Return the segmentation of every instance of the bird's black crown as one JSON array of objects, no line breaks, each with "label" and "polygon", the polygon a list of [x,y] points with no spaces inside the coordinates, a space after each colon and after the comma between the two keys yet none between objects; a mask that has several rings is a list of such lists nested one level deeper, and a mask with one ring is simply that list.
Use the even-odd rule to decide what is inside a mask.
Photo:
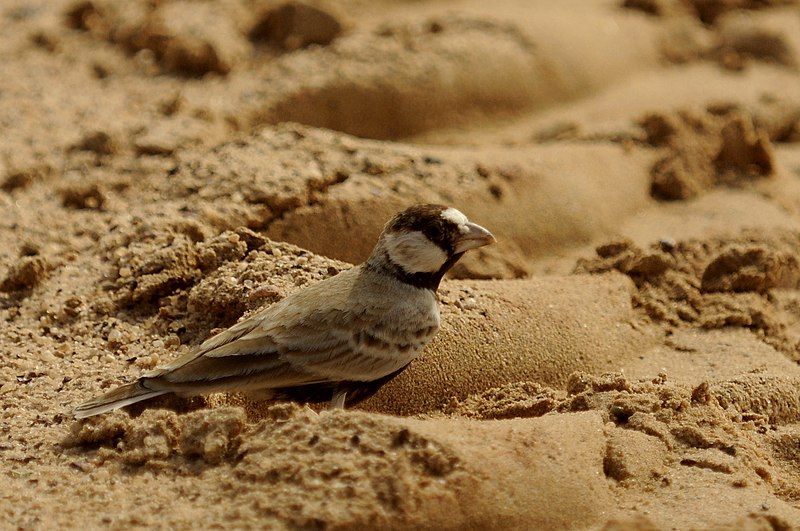
[{"label": "bird's black crown", "polygon": [[459,225],[441,215],[449,207],[437,204],[419,204],[411,207],[395,215],[388,223],[385,228],[385,232],[404,232],[418,231],[423,233],[430,241],[438,246],[450,256],[454,255],[454,244],[459,234]]}]

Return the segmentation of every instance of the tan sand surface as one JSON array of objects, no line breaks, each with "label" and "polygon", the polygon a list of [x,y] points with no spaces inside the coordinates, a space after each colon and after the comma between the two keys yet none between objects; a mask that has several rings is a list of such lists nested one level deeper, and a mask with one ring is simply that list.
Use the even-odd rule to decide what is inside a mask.
[{"label": "tan sand surface", "polygon": [[[0,4],[0,481],[0,529],[126,528],[427,529],[792,529],[800,527],[800,7],[794,0],[400,0],[130,0],[6,0]],[[452,204],[497,234],[499,243],[463,260],[439,291],[444,326],[418,361],[353,411],[316,411],[304,405],[263,403],[236,394],[160,402],[78,422],[69,413],[76,404],[190,350],[215,330],[364,259],[389,215],[421,200]]]}]

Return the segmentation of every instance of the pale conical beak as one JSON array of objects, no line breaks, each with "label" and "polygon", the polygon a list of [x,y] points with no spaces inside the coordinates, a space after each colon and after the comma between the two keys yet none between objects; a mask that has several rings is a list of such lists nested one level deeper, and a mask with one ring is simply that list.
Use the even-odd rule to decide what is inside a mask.
[{"label": "pale conical beak", "polygon": [[496,240],[492,233],[481,226],[474,223],[468,222],[465,226],[469,229],[457,239],[454,246],[455,253],[460,253],[494,243]]}]

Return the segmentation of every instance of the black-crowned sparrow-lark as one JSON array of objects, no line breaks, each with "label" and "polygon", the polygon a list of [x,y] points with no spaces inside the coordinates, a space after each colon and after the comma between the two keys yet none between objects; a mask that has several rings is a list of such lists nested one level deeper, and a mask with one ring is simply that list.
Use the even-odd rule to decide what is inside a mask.
[{"label": "black-crowned sparrow-lark", "polygon": [[266,392],[266,397],[311,402],[329,401],[334,408],[363,400],[404,369],[423,349],[439,329],[440,317],[435,293],[444,274],[468,251],[494,242],[495,238],[488,230],[470,221],[458,210],[439,205],[426,204],[411,207],[397,214],[386,224],[370,257],[362,264],[300,290],[210,338],[196,349],[162,368],[148,372],[135,381],[76,407],[75,417],[86,418],[167,393],[189,396],[225,391]]}]

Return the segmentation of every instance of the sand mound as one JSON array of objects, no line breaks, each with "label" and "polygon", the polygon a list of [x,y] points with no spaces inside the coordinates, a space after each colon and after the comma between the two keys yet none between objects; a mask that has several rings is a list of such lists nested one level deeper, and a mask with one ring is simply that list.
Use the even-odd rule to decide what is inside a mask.
[{"label": "sand mound", "polygon": [[20,291],[29,290],[41,282],[46,275],[49,268],[46,260],[39,256],[25,256],[20,258],[16,264],[12,265],[7,274],[0,284],[0,290],[7,292]]},{"label": "sand mound", "polygon": [[107,287],[112,294],[112,307],[104,300],[97,300],[96,311],[112,312],[126,310],[141,314],[156,313],[172,331],[178,331],[184,341],[202,340],[211,328],[227,328],[245,314],[277,301],[308,283],[318,281],[336,274],[351,265],[317,256],[289,244],[273,242],[243,227],[206,239],[196,224],[178,225],[161,231],[140,224],[132,231],[114,235],[105,242],[108,247],[113,282]]},{"label": "sand mound", "polygon": [[744,68],[750,60],[769,62],[796,69],[800,47],[800,39],[795,35],[800,24],[790,9],[755,14],[735,12],[724,15],[719,22],[719,40],[717,51],[724,65],[734,68]]},{"label": "sand mound", "polygon": [[[602,475],[603,435],[599,416],[593,413],[573,414],[527,422],[513,421],[492,425],[460,420],[418,421],[350,412],[316,413],[296,406],[286,405],[269,408],[266,419],[247,424],[241,408],[223,408],[177,416],[172,412],[150,411],[135,419],[118,413],[78,425],[64,444],[69,447],[98,447],[95,463],[116,469],[117,463],[136,467],[133,481],[144,486],[149,482],[146,470],[157,470],[161,474],[201,467],[205,472],[194,480],[205,484],[194,503],[204,503],[229,495],[242,501],[238,520],[302,527],[354,527],[379,524],[395,526],[486,526],[499,520],[512,528],[531,523],[561,527],[598,522],[610,497]],[[182,522],[179,511],[169,510],[143,511],[139,522]],[[533,450],[516,463],[506,461],[505,454],[520,441],[527,441]],[[552,437],[583,441],[578,445],[552,452],[546,443]],[[501,481],[492,491],[481,489],[487,475]],[[499,442],[488,449],[481,443],[488,436]],[[557,516],[551,512],[552,503],[564,509]],[[78,467],[94,466],[78,456]],[[564,496],[579,491],[583,496]],[[556,488],[543,490],[542,483]]]},{"label": "sand mound", "polygon": [[482,420],[497,419],[539,417],[554,410],[558,403],[558,399],[561,395],[550,388],[534,382],[524,381],[493,388],[460,401],[456,399],[445,409],[448,413]]},{"label": "sand mound", "polygon": [[[767,387],[781,385],[780,380],[756,375],[716,384],[685,388],[660,379],[636,383],[616,374],[597,378],[579,372],[571,376],[565,393],[528,383],[503,387],[469,398],[458,405],[459,416],[486,418],[515,411],[540,418],[487,423],[454,418],[412,420],[350,412],[318,413],[289,404],[261,410],[259,421],[248,421],[242,409],[228,407],[182,414],[150,410],[133,419],[121,413],[76,424],[63,444],[79,454],[73,461],[78,468],[133,466],[133,481],[143,486],[150,482],[148,469],[162,474],[203,468],[198,503],[232,495],[249,501],[239,507],[241,521],[257,519],[284,525],[352,527],[375,521],[411,526],[440,521],[473,526],[488,525],[486,513],[512,527],[531,523],[558,527],[636,520],[635,509],[608,510],[612,493],[636,504],[644,490],[679,491],[688,479],[729,502],[767,498],[772,521],[792,522],[797,512],[777,497],[763,497],[767,485],[786,495],[793,492],[785,479],[779,479],[775,466],[789,470],[793,432],[760,429],[773,424],[793,421],[796,396],[771,407],[759,397],[772,396]],[[732,524],[752,517],[745,504],[730,513],[696,510],[706,502],[698,498],[679,519],[682,525]],[[676,518],[668,498],[650,498],[647,521],[657,528]],[[145,521],[181,522],[180,511],[157,511],[140,516]],[[528,451],[509,462],[507,451],[523,440]],[[475,477],[492,478],[494,496],[482,491]],[[441,503],[450,509],[442,514]],[[315,467],[302,466],[312,460]]]},{"label": "sand mound", "polygon": [[[392,146],[297,126],[285,126],[220,146],[211,152],[182,162],[174,173],[165,193],[182,198],[194,193],[214,207],[200,209],[206,222],[222,228],[234,228],[239,224],[265,231],[273,239],[291,242],[316,253],[354,263],[365,260],[385,221],[401,206],[417,202],[451,203],[477,220],[493,219],[492,229],[500,239],[498,246],[468,258],[456,273],[463,278],[515,278],[524,275],[528,258],[579,240],[588,241],[617,227],[620,212],[633,212],[647,202],[647,179],[641,174],[651,163],[653,155],[644,149],[631,154],[616,146],[539,147],[535,151],[507,150],[482,153],[440,152],[397,145]],[[604,207],[578,213],[574,204],[594,205],[598,193],[604,195]],[[615,169],[606,176],[590,175],[597,159]],[[524,210],[529,201],[542,202],[541,208]],[[627,183],[625,191],[609,185],[623,181]],[[564,224],[555,226],[548,220],[563,219]],[[589,189],[577,185],[592,179]],[[320,234],[336,234],[335,238],[318,238]],[[565,182],[575,183],[565,189]]]},{"label": "sand mound", "polygon": [[770,292],[787,289],[796,289],[800,280],[800,264],[796,258],[799,240],[796,233],[776,234],[769,238],[755,233],[746,233],[736,239],[675,242],[662,241],[645,251],[625,241],[611,243],[597,248],[598,258],[580,261],[577,267],[578,272],[601,273],[610,270],[622,271],[637,284],[638,292],[634,297],[634,305],[643,309],[650,318],[676,326],[694,326],[709,329],[731,326],[743,326],[757,331],[767,342],[796,360],[797,342],[793,328],[795,320],[782,310],[782,303],[770,297]]},{"label": "sand mound", "polygon": [[180,1],[157,4],[135,3],[123,4],[101,1],[79,1],[69,7],[65,14],[65,23],[72,28],[89,32],[93,37],[113,42],[132,54],[138,52],[137,59],[170,72],[191,76],[197,76],[209,73],[227,74],[238,63],[243,61],[250,52],[247,41],[236,26],[237,8],[244,9],[243,5],[236,2],[193,3]]},{"label": "sand mound", "polygon": [[603,372],[613,370],[633,357],[653,340],[648,333],[635,328],[630,301],[630,286],[622,277],[614,275],[595,279],[552,278],[517,281],[498,281],[490,283],[449,282],[442,295],[442,329],[420,359],[361,406],[367,410],[405,414],[441,409],[453,399],[463,399],[470,395],[509,383],[530,380],[552,386],[562,386],[570,373],[577,370]]},{"label": "sand mound", "polygon": [[726,109],[720,109],[722,116],[717,118],[712,115],[681,113],[677,118],[654,115],[644,118],[641,123],[647,134],[647,142],[655,146],[666,146],[669,154],[655,164],[652,170],[652,192],[655,197],[663,199],[685,199],[692,197],[717,184],[735,184],[739,181],[772,175],[774,165],[772,150],[765,130],[755,128],[752,118],[737,113],[729,114]]},{"label": "sand mound", "polygon": [[533,140],[546,142],[552,139],[576,139],[600,141],[647,142],[647,130],[641,127],[641,119],[652,114],[668,115],[689,109],[702,113],[703,109],[713,114],[736,110],[751,116],[756,125],[767,129],[771,140],[784,141],[796,121],[800,98],[796,93],[775,88],[791,82],[795,75],[782,68],[759,64],[737,74],[720,74],[718,68],[705,64],[690,64],[654,74],[649,72],[633,77],[626,86],[612,86],[604,92],[568,107],[558,108],[512,124],[496,135],[516,142]]},{"label": "sand mound", "polygon": [[[470,16],[470,8],[459,14],[435,11],[436,15],[378,25],[370,34],[354,34],[333,43],[330,47],[285,57],[265,73],[268,84],[279,77],[281,89],[277,95],[264,94],[259,109],[249,97],[237,107],[250,110],[243,122],[274,123],[289,121],[336,130],[366,138],[387,139],[403,138],[431,130],[515,114],[579,96],[594,87],[606,86],[618,77],[657,63],[656,43],[647,20],[623,16],[594,4],[587,10],[567,7],[571,14],[568,24],[562,13],[542,8],[536,21],[514,19],[513,10],[508,14]],[[583,39],[583,32],[603,32],[603,41]],[[602,56],[606,68],[598,68],[592,58]],[[333,59],[339,66],[334,71],[323,67]],[[392,64],[392,76],[385,76],[386,63]]]},{"label": "sand mound", "polygon": [[[383,139],[407,136],[446,123],[464,119],[465,111],[497,113],[528,106],[553,92],[541,73],[543,67],[532,43],[514,27],[474,20],[453,19],[431,22],[417,26],[386,27],[366,42],[364,37],[343,42],[331,50],[319,50],[302,57],[288,57],[281,67],[306,79],[313,71],[315,78],[299,84],[266,109],[262,120],[272,123],[288,121],[337,130],[363,137]],[[343,63],[340,70],[327,72],[323,67],[335,54]],[[391,61],[397,74],[389,79],[385,75],[385,63]],[[474,76],[473,71],[479,67],[493,69],[481,76]]]},{"label": "sand mound", "polygon": [[94,38],[112,43],[135,56],[137,60],[166,72],[187,76],[202,76],[208,74],[226,75],[246,65],[260,43],[268,43],[284,50],[292,50],[313,44],[324,45],[331,43],[343,30],[343,25],[338,16],[324,6],[295,1],[257,5],[240,0],[215,0],[208,2],[175,1],[159,3],[132,3],[122,4],[101,0],[82,0],[69,5],[64,14],[64,23],[70,28],[87,32]]}]

